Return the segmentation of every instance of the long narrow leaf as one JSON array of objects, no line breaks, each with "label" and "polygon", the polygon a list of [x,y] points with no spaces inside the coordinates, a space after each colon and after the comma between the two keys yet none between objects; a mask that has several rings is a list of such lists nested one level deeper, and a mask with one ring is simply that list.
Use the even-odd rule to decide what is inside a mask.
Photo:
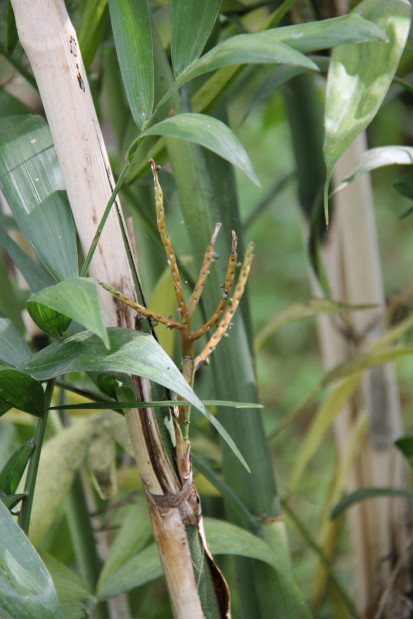
[{"label": "long narrow leaf", "polygon": [[0,500],[0,527],[1,531],[0,542],[0,614],[5,617],[41,617],[45,619],[59,619],[63,618],[57,599],[55,590],[50,576],[36,551],[2,502]]},{"label": "long narrow leaf", "polygon": [[155,125],[144,131],[140,137],[148,135],[160,135],[179,138],[198,144],[216,153],[244,172],[255,184],[260,185],[249,158],[244,148],[235,135],[227,125],[213,117],[194,113],[185,113],[167,119]]},{"label": "long narrow leaf", "polygon": [[363,12],[363,18],[360,14],[354,13],[349,15],[328,19],[273,29],[265,32],[271,39],[281,41],[300,52],[305,53],[334,47],[345,44],[380,40],[387,41],[387,35]]},{"label": "long narrow leaf", "polygon": [[199,0],[173,0],[172,7],[171,48],[172,62],[175,75],[178,75],[200,55],[209,36],[217,16],[221,4],[221,0],[209,0],[206,2],[199,2]]},{"label": "long narrow leaf", "polygon": [[379,147],[368,150],[364,152],[354,171],[342,181],[335,191],[336,192],[342,189],[357,178],[360,175],[365,173],[385,166],[397,164],[398,165],[413,165],[413,147],[392,145],[391,146]]},{"label": "long narrow leaf", "polygon": [[328,75],[325,114],[325,130],[324,153],[327,169],[327,181],[325,191],[325,204],[327,210],[327,200],[328,182],[331,177],[335,163],[359,133],[366,128],[376,114],[391,83],[400,59],[410,27],[411,6],[407,0],[365,0],[357,5],[355,12],[372,21],[388,36],[388,44],[372,42],[339,46],[333,50]]},{"label": "long narrow leaf", "polygon": [[189,81],[206,73],[231,65],[277,63],[288,64],[318,71],[318,66],[300,52],[278,40],[274,40],[267,31],[258,33],[237,35],[222,42],[190,66],[177,80],[177,86],[181,87]]},{"label": "long narrow leaf", "polygon": [[294,304],[277,313],[260,331],[256,336],[255,345],[256,350],[260,349],[269,336],[270,336],[278,330],[296,321],[321,314],[328,314],[367,309],[375,307],[371,305],[355,305],[339,303],[328,299],[311,299]]},{"label": "long narrow leaf", "polygon": [[90,279],[81,277],[66,280],[54,286],[45,288],[30,298],[28,302],[28,306],[34,303],[42,304],[76,321],[87,329],[91,331],[101,338],[107,348],[109,347],[109,342],[101,311],[98,292],[95,283]]},{"label": "long narrow leaf", "polygon": [[0,361],[7,364],[15,367],[26,360],[31,356],[31,350],[18,330],[9,319],[0,317]]},{"label": "long narrow leaf", "polygon": [[53,285],[54,281],[44,269],[34,262],[32,258],[22,250],[20,246],[3,230],[0,227],[0,243],[11,259],[13,263],[22,274],[33,292],[36,292],[47,286]]},{"label": "long narrow leaf", "polygon": [[19,368],[41,380],[46,380],[72,371],[133,374],[147,378],[179,394],[205,415],[226,442],[243,465],[249,470],[248,466],[232,439],[220,423],[205,407],[185,380],[178,369],[152,336],[126,329],[110,328],[108,332],[111,350],[106,349],[102,341],[95,335],[89,332],[83,332],[51,345],[39,352]]},{"label": "long narrow leaf", "polygon": [[26,373],[13,369],[4,369],[0,371],[0,402],[9,404],[18,409],[29,413],[35,416],[42,416],[44,412],[44,392],[40,383]]},{"label": "long narrow leaf", "polygon": [[330,515],[331,519],[335,519],[344,511],[353,505],[363,500],[387,496],[390,497],[401,497],[413,501],[413,492],[405,489],[386,487],[372,487],[370,488],[364,488],[347,495],[335,506]]},{"label": "long narrow leaf", "polygon": [[117,54],[124,85],[132,115],[139,128],[144,127],[151,116],[154,99],[154,71],[151,24],[147,0],[109,0],[110,15]]},{"label": "long narrow leaf", "polygon": [[18,225],[48,270],[58,281],[70,277],[77,276],[77,259],[76,232],[51,136],[46,122],[39,116],[29,115],[0,118],[0,186],[11,209]]}]

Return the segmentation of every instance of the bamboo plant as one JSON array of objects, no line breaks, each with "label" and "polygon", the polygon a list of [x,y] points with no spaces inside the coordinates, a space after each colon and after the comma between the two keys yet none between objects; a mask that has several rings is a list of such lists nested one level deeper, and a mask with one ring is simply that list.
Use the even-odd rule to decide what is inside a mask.
[{"label": "bamboo plant", "polygon": [[[81,10],[69,8],[79,28],[79,39],[62,0],[13,0],[7,7],[7,33],[2,43],[7,59],[38,92],[48,122],[6,94],[5,101],[16,109],[0,119],[0,181],[12,214],[42,265],[1,230],[0,242],[26,278],[33,294],[26,306],[33,320],[56,341],[34,354],[9,318],[1,318],[1,413],[13,406],[37,417],[35,437],[14,454],[0,475],[3,502],[12,510],[20,503],[20,524],[35,547],[50,548],[47,531],[53,527],[66,494],[71,493],[65,511],[78,573],[88,575],[83,584],[72,570],[64,571],[74,593],[62,587],[62,564],[46,553],[43,563],[5,509],[0,515],[22,562],[29,553],[34,566],[28,577],[39,597],[17,603],[6,587],[4,612],[71,616],[71,603],[82,613],[100,617],[133,616],[142,602],[144,584],[164,573],[175,617],[230,617],[230,598],[226,581],[212,554],[235,554],[234,592],[237,615],[244,617],[306,617],[310,614],[292,575],[284,520],[258,400],[246,283],[252,262],[253,244],[244,242],[233,167],[257,184],[257,176],[244,148],[229,127],[225,94],[242,83],[243,71],[268,63],[283,71],[279,85],[301,72],[319,73],[323,62],[306,54],[337,45],[374,41],[378,47],[387,39],[381,21],[355,14],[324,21],[279,26],[293,2],[287,0],[274,10],[271,4],[257,17],[252,4],[173,2],[170,10],[144,0],[89,0]],[[95,503],[112,500],[116,514],[124,513],[115,500],[115,439],[136,461],[157,548],[150,541],[149,521],[139,500],[116,520],[119,533],[102,532],[98,547],[87,547],[85,531],[106,522]],[[136,262],[144,273],[150,251],[145,235],[163,253],[178,313],[159,312],[152,307]],[[168,231],[159,163],[173,181],[193,261],[188,265]],[[211,423],[206,439],[211,446],[217,432],[223,453],[218,475],[212,459],[198,456],[192,434],[200,413]],[[203,517],[191,461],[221,494],[216,520]],[[178,332],[182,373],[158,343],[163,327]],[[100,114],[111,122],[118,144],[111,162],[115,169],[115,181],[100,128]],[[202,380],[213,394],[216,416],[196,394],[195,371],[202,368]],[[87,460],[99,499],[93,499],[84,475],[75,476]],[[346,311],[349,306],[314,302],[311,313]],[[103,66],[105,94],[96,112],[100,84],[88,85]],[[125,219],[119,198],[134,217],[135,231]],[[21,490],[16,487],[28,462],[28,473]],[[70,415],[75,409],[83,410],[80,420]],[[76,396],[89,401],[71,403]]]}]

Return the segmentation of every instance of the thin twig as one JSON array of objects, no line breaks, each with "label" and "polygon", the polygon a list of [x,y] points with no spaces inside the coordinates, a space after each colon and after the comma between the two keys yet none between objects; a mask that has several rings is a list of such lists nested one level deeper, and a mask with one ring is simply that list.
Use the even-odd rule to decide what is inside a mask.
[{"label": "thin twig", "polygon": [[197,306],[205,285],[210,271],[210,267],[216,258],[216,253],[214,249],[215,242],[219,231],[222,225],[221,223],[217,223],[213,234],[204,256],[203,262],[198,279],[193,292],[188,303],[187,309],[188,317],[192,316]]},{"label": "thin twig", "polygon": [[206,362],[209,357],[226,333],[231,324],[234,315],[243,294],[251,266],[253,257],[254,244],[250,242],[247,247],[245,256],[241,271],[234,293],[231,305],[227,308],[221,321],[218,326],[216,331],[207,344],[202,352],[195,358],[195,372],[202,363]]},{"label": "thin twig", "polygon": [[218,323],[227,305],[235,276],[237,261],[237,238],[235,232],[232,230],[232,245],[228,265],[225,281],[223,287],[223,291],[221,299],[218,306],[209,320],[197,331],[189,335],[190,339],[194,341],[198,339]]}]

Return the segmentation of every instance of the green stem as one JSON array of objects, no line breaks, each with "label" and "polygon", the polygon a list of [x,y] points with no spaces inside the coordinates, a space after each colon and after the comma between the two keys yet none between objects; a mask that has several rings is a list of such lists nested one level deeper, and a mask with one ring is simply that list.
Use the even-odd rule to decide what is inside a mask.
[{"label": "green stem", "polygon": [[89,267],[95,252],[108,217],[121,187],[124,181],[125,177],[130,165],[130,161],[128,160],[122,169],[117,182],[114,188],[96,232],[80,272],[80,277],[84,277],[88,274]]},{"label": "green stem", "polygon": [[32,455],[29,462],[28,471],[24,491],[28,495],[23,502],[18,521],[20,526],[25,533],[28,534],[30,524],[30,520],[33,502],[34,492],[39,464],[42,446],[45,434],[50,404],[56,380],[52,379],[47,384],[45,395],[45,407],[42,415],[37,422],[34,439],[34,447]]}]

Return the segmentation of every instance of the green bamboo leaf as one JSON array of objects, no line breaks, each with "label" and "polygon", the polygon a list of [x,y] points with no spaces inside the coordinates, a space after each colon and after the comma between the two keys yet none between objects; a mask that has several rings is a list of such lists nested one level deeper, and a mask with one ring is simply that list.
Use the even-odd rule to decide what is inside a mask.
[{"label": "green bamboo leaf", "polygon": [[342,363],[332,370],[325,376],[320,385],[320,389],[335,381],[349,376],[360,371],[381,365],[390,361],[394,361],[405,356],[411,356],[413,353],[413,347],[401,347],[388,350],[373,350],[365,354],[360,354],[354,359],[350,361]]},{"label": "green bamboo leaf", "polygon": [[304,55],[270,34],[273,31],[265,31],[252,34],[242,34],[234,36],[220,43],[191,65],[179,76],[176,82],[176,87],[180,87],[189,81],[206,73],[232,65],[251,64],[272,64],[279,63],[299,66],[318,71],[317,65]]},{"label": "green bamboo leaf", "polygon": [[308,300],[294,304],[277,313],[258,333],[255,340],[255,349],[259,350],[268,338],[276,331],[294,322],[308,317],[312,317],[321,314],[327,314],[344,312],[367,309],[371,309],[375,305],[357,305],[345,304],[326,299],[310,299]]},{"label": "green bamboo leaf", "polygon": [[272,40],[278,40],[303,53],[311,52],[352,43],[357,43],[371,41],[388,41],[387,36],[380,26],[373,22],[365,12],[358,14],[358,10],[349,15],[295,25],[282,27],[266,31]]},{"label": "green bamboo leaf", "polygon": [[31,357],[31,350],[18,330],[9,319],[0,317],[0,361],[9,365],[15,367],[30,357]]},{"label": "green bamboo leaf", "polygon": [[0,489],[5,493],[9,495],[14,493],[16,491],[34,447],[34,442],[31,438],[14,453],[13,453],[0,472]]},{"label": "green bamboo leaf", "polygon": [[76,321],[87,329],[101,338],[107,348],[109,347],[109,341],[103,320],[97,287],[91,278],[77,278],[69,279],[50,287],[45,288],[30,298],[27,304],[28,310],[30,311],[32,304],[38,304],[46,306]]},{"label": "green bamboo leaf", "polygon": [[333,509],[330,515],[330,519],[335,519],[351,506],[359,502],[367,499],[383,497],[385,496],[400,497],[413,501],[413,491],[402,489],[387,487],[373,487],[369,488],[364,488],[347,495],[341,499]]},{"label": "green bamboo leaf", "polygon": [[327,180],[325,188],[325,198],[326,220],[328,220],[328,185],[336,162],[350,144],[369,124],[376,114],[387,92],[393,78],[406,42],[410,25],[411,6],[408,0],[363,0],[354,11],[377,25],[388,36],[388,43],[373,42],[345,45],[335,48],[332,53],[327,83],[325,114],[325,128],[324,155],[327,168]]},{"label": "green bamboo leaf", "polygon": [[48,286],[53,285],[54,281],[45,270],[36,263],[34,261],[5,231],[0,228],[0,243],[11,259],[16,267],[21,272],[32,291],[36,292],[41,289]]},{"label": "green bamboo leaf", "polygon": [[277,569],[279,567],[274,558],[274,553],[271,547],[264,541],[255,535],[244,529],[228,522],[212,518],[204,518],[203,520],[207,542],[212,554],[227,554],[244,556],[265,562]]},{"label": "green bamboo leaf", "polygon": [[226,442],[243,465],[249,470],[248,466],[232,439],[220,423],[205,407],[195,394],[178,369],[152,336],[131,330],[111,327],[108,331],[110,350],[105,349],[102,341],[95,335],[89,332],[83,332],[51,345],[36,354],[19,368],[42,380],[46,380],[72,371],[84,371],[88,372],[133,374],[147,378],[177,393],[187,400],[207,418]]},{"label": "green bamboo leaf", "polygon": [[[273,41],[279,41],[302,53],[312,52],[348,43],[375,40],[387,40],[386,35],[374,24],[355,14],[329,19],[283,27],[275,28],[265,31],[265,35]],[[221,69],[206,82],[194,96],[191,101],[194,111],[202,111],[216,99],[228,85],[229,81],[239,72],[239,67],[234,66]],[[281,65],[276,67],[272,82],[272,90],[294,76],[307,70],[306,67],[290,65]],[[311,58],[321,70],[327,70],[319,65],[329,60],[325,58],[319,59]]]},{"label": "green bamboo leaf", "polygon": [[167,119],[151,127],[143,132],[139,139],[144,136],[149,135],[160,135],[178,138],[201,145],[206,148],[219,155],[244,172],[255,184],[260,185],[249,158],[244,148],[235,135],[227,125],[213,117],[194,113],[184,113]]},{"label": "green bamboo leaf", "polygon": [[87,0],[78,37],[84,66],[88,69],[92,61],[100,42],[107,22],[108,14],[107,8],[108,0]]},{"label": "green bamboo leaf", "polygon": [[53,581],[62,612],[65,619],[83,619],[90,615],[90,609],[93,604],[94,599],[92,595],[85,586],[80,577],[54,557],[46,553],[41,552],[41,557]]},{"label": "green bamboo leaf", "polygon": [[382,167],[395,164],[400,165],[413,165],[413,147],[393,145],[393,146],[377,147],[364,152],[354,171],[341,182],[334,192],[336,192],[344,188],[362,174],[376,169]]},{"label": "green bamboo leaf", "polygon": [[[209,518],[204,518],[204,525],[209,548],[213,554],[233,554],[252,558],[263,561],[274,567],[274,553],[268,544],[256,536],[241,528],[226,522]],[[157,578],[162,574],[162,570],[157,549],[155,544],[152,544],[123,564],[118,570],[103,581],[99,581],[97,591],[97,600],[102,601],[120,593],[131,589]]]},{"label": "green bamboo leaf", "polygon": [[6,507],[0,502],[0,528],[1,532],[0,541],[0,614],[5,617],[42,617],[42,619],[63,619],[52,580],[43,562]]},{"label": "green bamboo leaf", "polygon": [[117,54],[124,86],[133,118],[139,128],[143,127],[151,117],[154,99],[154,68],[151,23],[147,0],[109,0],[110,15]]},{"label": "green bamboo leaf", "polygon": [[58,280],[77,276],[77,260],[76,231],[51,136],[47,124],[40,116],[31,115],[0,118],[0,187],[10,207],[18,225],[51,275]]},{"label": "green bamboo leaf", "polygon": [[413,467],[413,434],[408,433],[402,436],[394,442],[395,445],[403,455],[410,466]]},{"label": "green bamboo leaf", "polygon": [[175,75],[179,75],[190,64],[199,57],[206,43],[218,14],[221,3],[221,0],[210,0],[207,2],[200,2],[197,0],[191,0],[183,2],[180,0],[173,0],[172,5],[171,46],[171,50],[172,62]]},{"label": "green bamboo leaf", "polygon": [[29,302],[27,304],[27,309],[34,323],[43,331],[54,338],[61,339],[67,331],[71,323],[71,319],[67,316],[50,308],[45,305],[35,302]]},{"label": "green bamboo leaf", "polygon": [[44,390],[39,382],[26,373],[13,369],[0,370],[0,401],[8,404],[18,409],[29,413],[35,416],[41,417],[44,412]]},{"label": "green bamboo leaf", "polygon": [[[105,400],[100,402],[89,402],[80,404],[52,406],[49,410],[119,410],[133,408],[139,404],[140,407],[148,407],[161,408],[167,406],[177,406],[177,400],[166,400],[137,402],[136,400],[120,401],[115,401]],[[238,409],[259,408],[263,408],[263,404],[253,403],[243,403],[231,401],[217,400],[201,400],[205,406],[211,406],[228,407]],[[188,406],[192,403],[187,400],[179,400],[179,404],[183,406]]]}]

